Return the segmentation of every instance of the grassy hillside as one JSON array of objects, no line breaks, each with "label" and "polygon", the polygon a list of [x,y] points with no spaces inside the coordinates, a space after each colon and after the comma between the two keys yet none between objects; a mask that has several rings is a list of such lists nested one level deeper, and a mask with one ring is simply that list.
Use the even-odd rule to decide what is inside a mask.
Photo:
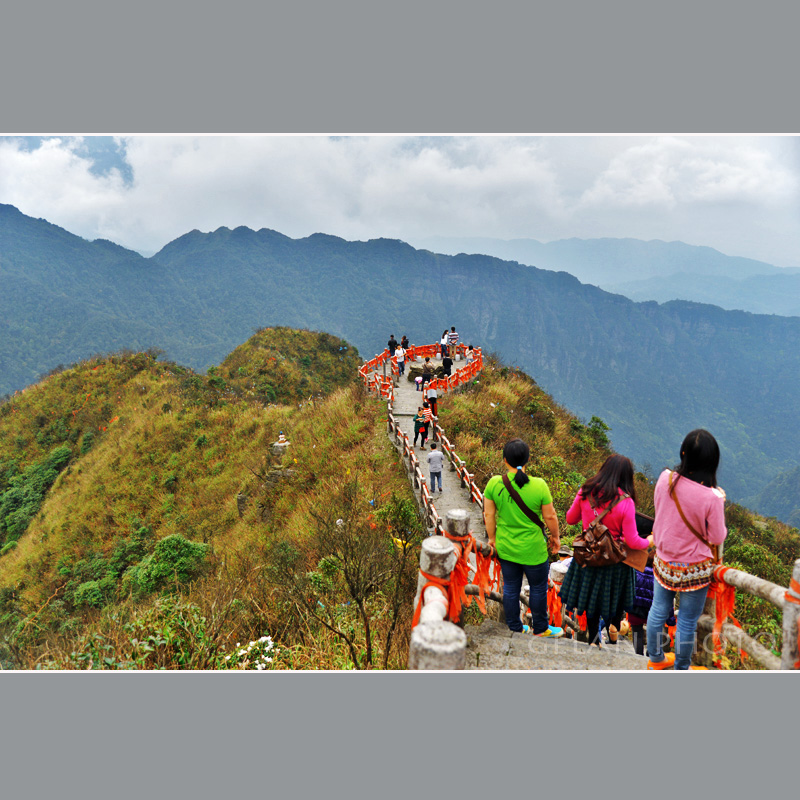
[{"label": "grassy hillside", "polygon": [[[46,378],[0,406],[0,658],[5,666],[24,668],[304,668],[405,667],[422,526],[405,472],[385,434],[385,404],[365,396],[356,376],[358,353],[344,341],[323,333],[277,328],[259,331],[205,377],[146,352],[99,356]],[[561,521],[578,487],[608,456],[608,428],[598,417],[583,423],[557,404],[526,374],[489,358],[484,374],[465,391],[441,401],[441,422],[482,486],[499,470],[503,442],[519,435],[531,444],[531,471],[548,480]],[[797,531],[730,505],[727,561],[784,585],[800,546]],[[751,632],[776,630],[776,616],[764,602],[741,600],[737,615]],[[646,474],[636,475],[640,504],[646,511],[652,504],[652,484]],[[292,443],[283,457],[270,452],[281,430]],[[578,530],[565,528],[566,542]]]},{"label": "grassy hillside", "polygon": [[[440,415],[443,427],[454,442],[458,453],[476,473],[476,480],[483,489],[490,476],[500,471],[502,447],[509,438],[518,435],[530,444],[531,456],[528,472],[544,478],[550,487],[562,529],[562,540],[569,545],[581,526],[565,526],[565,514],[584,479],[592,475],[609,453],[608,437],[613,434],[601,419],[594,417],[586,424],[559,406],[526,374],[490,358],[480,379],[465,392],[442,403]],[[726,506],[726,522],[729,532],[725,545],[724,563],[788,587],[795,559],[800,558],[800,531],[773,518],[764,518],[737,504],[728,502]],[[766,601],[738,593],[735,615],[748,633],[779,654],[781,638],[781,612]],[[637,507],[645,513],[653,514],[654,479],[661,470],[674,464],[660,464],[655,469],[655,474],[636,473]],[[751,660],[741,661],[738,654],[728,651],[729,665],[738,668],[756,668]]]},{"label": "grassy hillside", "polygon": [[[0,658],[11,666],[214,668],[249,664],[271,652],[270,666],[349,667],[384,662],[390,667],[404,663],[407,628],[399,619],[409,611],[415,576],[415,549],[389,547],[390,534],[413,540],[422,534],[407,481],[386,438],[383,404],[365,397],[355,377],[358,354],[348,343],[325,334],[277,329],[260,331],[207,378],[145,353],[97,357],[52,376],[0,406],[0,497],[3,554],[0,558]],[[383,578],[378,586],[349,592],[324,533],[331,527],[363,548],[355,556]],[[269,451],[281,430],[292,443],[283,463]],[[251,385],[254,376],[277,387],[276,398]],[[310,610],[303,605],[310,596],[319,598]],[[309,575],[320,585],[303,586]],[[239,642],[256,642],[249,652]],[[336,616],[325,617],[328,602]],[[370,626],[369,648],[363,633]]]}]

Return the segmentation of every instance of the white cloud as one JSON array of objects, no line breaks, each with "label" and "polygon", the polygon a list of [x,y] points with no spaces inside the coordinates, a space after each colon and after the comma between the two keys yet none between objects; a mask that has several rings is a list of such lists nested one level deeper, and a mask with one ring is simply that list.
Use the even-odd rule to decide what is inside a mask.
[{"label": "white cloud", "polygon": [[95,175],[89,149],[79,140],[51,139],[29,152],[12,141],[0,142],[0,202],[15,204],[26,214],[43,217],[87,238],[105,237],[136,250],[153,251],[191,229],[213,230],[220,226],[271,227],[295,238],[319,231],[348,238],[462,236],[552,239],[566,237],[615,236],[672,239],[713,246],[729,253],[800,265],[797,140],[778,137],[400,137],[144,136],[125,139],[125,157],[133,179],[126,182],[117,169]]}]

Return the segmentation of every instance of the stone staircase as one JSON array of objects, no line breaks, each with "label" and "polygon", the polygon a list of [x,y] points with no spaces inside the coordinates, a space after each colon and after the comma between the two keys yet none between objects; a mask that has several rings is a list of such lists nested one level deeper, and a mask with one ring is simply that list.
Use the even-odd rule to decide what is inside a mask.
[{"label": "stone staircase", "polygon": [[512,633],[505,624],[486,618],[481,625],[464,627],[468,638],[466,670],[646,670],[647,658],[636,654],[630,641],[621,637],[616,645],[605,644],[599,649],[571,639],[550,639],[535,637],[528,633]]}]

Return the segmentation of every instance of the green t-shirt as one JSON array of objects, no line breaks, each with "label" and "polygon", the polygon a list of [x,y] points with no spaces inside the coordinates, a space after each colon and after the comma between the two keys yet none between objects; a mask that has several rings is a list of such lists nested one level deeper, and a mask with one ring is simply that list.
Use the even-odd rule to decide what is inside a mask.
[{"label": "green t-shirt", "polygon": [[[538,565],[548,560],[548,551],[545,537],[539,527],[532,522],[519,507],[503,485],[502,476],[497,475],[490,479],[484,492],[484,497],[493,501],[496,507],[496,545],[498,554],[502,559],[525,565]],[[553,503],[549,488],[543,479],[531,476],[523,488],[513,485],[529,509],[541,517],[542,506]],[[513,473],[509,473],[509,478],[513,481]]]}]

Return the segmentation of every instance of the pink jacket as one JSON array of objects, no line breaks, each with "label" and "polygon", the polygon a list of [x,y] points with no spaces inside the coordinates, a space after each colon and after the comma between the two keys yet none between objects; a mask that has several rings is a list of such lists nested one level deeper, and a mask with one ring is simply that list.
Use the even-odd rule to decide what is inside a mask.
[{"label": "pink jacket", "polygon": [[[669,480],[670,470],[664,470],[658,479],[655,490],[655,520],[653,531],[657,554],[662,560],[689,563],[701,562],[712,556],[710,548],[698,540],[684,523],[673,498],[669,493]],[[727,536],[724,515],[724,492],[720,489],[713,489],[674,474],[673,479],[676,496],[687,519],[698,532],[713,544],[721,544]]]},{"label": "pink jacket", "polygon": [[[640,537],[637,532],[635,517],[635,506],[632,498],[627,498],[618,502],[614,508],[603,518],[602,522],[617,540],[624,538],[625,545],[631,549],[639,550],[648,548],[648,541]],[[584,531],[594,518],[601,513],[608,503],[597,507],[597,515],[588,499],[582,499],[580,490],[566,514],[566,522],[571,525],[581,521]],[[624,493],[620,489],[620,494]]]}]

